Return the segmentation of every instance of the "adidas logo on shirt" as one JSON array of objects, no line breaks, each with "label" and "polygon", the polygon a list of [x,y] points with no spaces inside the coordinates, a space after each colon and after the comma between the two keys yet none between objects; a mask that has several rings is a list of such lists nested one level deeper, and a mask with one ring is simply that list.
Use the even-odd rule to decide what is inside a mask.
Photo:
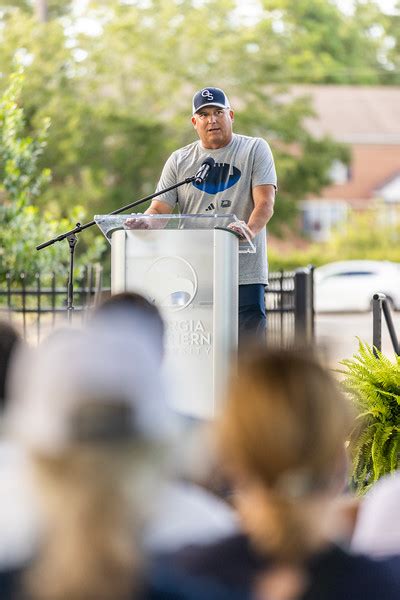
[{"label": "adidas logo on shirt", "polygon": [[212,203],[211,202],[205,210],[205,212],[213,210],[215,210],[215,205]]}]

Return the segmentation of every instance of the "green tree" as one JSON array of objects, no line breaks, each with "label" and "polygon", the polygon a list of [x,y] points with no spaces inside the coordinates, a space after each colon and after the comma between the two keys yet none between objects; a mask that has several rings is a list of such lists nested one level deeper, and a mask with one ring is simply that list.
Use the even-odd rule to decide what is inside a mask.
[{"label": "green tree", "polygon": [[[379,83],[387,66],[382,56],[387,36],[385,28],[387,24],[385,18],[376,2],[369,0],[355,3],[354,15],[342,13],[334,0],[262,0],[263,16],[258,22],[255,29],[255,40],[266,40],[263,59],[273,81],[292,82],[298,83],[371,84]],[[271,42],[277,46],[277,50],[271,54],[269,50]]]},{"label": "green tree", "polygon": [[[89,213],[107,212],[145,192],[149,179],[155,181],[160,168],[160,156],[167,136],[158,115],[142,109],[135,111],[130,100],[121,95],[114,75],[108,81],[103,78],[101,70],[107,66],[107,50],[104,46],[104,65],[96,60],[98,41],[89,36],[82,36],[91,43],[90,50],[95,62],[80,59],[87,51],[83,43],[79,48],[74,46],[74,41],[56,19],[39,26],[34,18],[17,11],[4,17],[6,25],[2,33],[4,50],[0,54],[0,68],[5,74],[9,72],[15,56],[29,65],[26,70],[26,82],[23,92],[23,102],[28,123],[34,127],[41,123],[44,116],[49,117],[52,124],[42,162],[51,168],[53,176],[51,185],[38,203],[49,207],[56,216],[69,216],[71,208],[78,202],[86,207]],[[123,55],[119,55],[121,65],[125,59]],[[110,47],[110,60],[113,53]]]},{"label": "green tree", "polygon": [[269,248],[269,263],[272,270],[284,269],[289,270],[309,264],[313,264],[317,267],[333,261],[365,259],[366,255],[370,260],[388,260],[400,263],[400,227],[399,220],[400,214],[389,223],[379,222],[380,211],[371,210],[359,213],[352,212],[346,223],[342,223],[333,233],[326,243],[312,243],[306,249],[293,251],[286,254],[275,251],[272,243]]},{"label": "green tree", "polygon": [[387,34],[387,38],[385,41],[385,49],[384,56],[386,68],[386,74],[383,79],[383,82],[398,85],[400,85],[400,1],[397,1],[396,6],[396,14],[386,16],[385,23],[385,31]]},{"label": "green tree", "polygon": [[44,122],[35,139],[28,135],[23,135],[25,126],[23,109],[18,105],[23,79],[22,71],[20,70],[11,76],[9,85],[0,102],[0,161],[0,173],[4,189],[10,202],[11,211],[15,213],[32,203],[39,195],[44,185],[50,181],[50,169],[38,169],[38,163],[45,147],[49,121]]},{"label": "green tree", "polygon": [[[50,117],[52,125],[40,163],[52,168],[52,181],[34,203],[47,209],[57,218],[66,217],[73,225],[72,208],[81,203],[90,214],[103,213],[153,191],[163,163],[171,150],[196,138],[188,118],[192,92],[205,84],[218,85],[229,90],[237,112],[237,130],[246,134],[263,136],[271,143],[277,162],[280,191],[276,214],[270,225],[275,229],[294,220],[296,203],[310,192],[317,193],[328,181],[329,168],[335,158],[343,159],[344,150],[329,139],[315,140],[305,131],[304,118],[312,114],[307,98],[292,100],[283,84],[296,82],[351,83],[379,82],[379,73],[387,67],[380,59],[388,25],[371,2],[363,3],[364,13],[353,17],[340,12],[332,1],[318,0],[268,0],[260,1],[260,19],[244,22],[235,17],[235,0],[156,0],[123,2],[119,0],[91,1],[84,16],[94,25],[93,30],[82,28],[76,13],[70,10],[72,3],[53,0],[49,3],[49,22],[37,24],[30,2],[10,5],[6,0],[2,3],[6,8],[0,16],[0,68],[5,82],[12,69],[16,55],[27,67],[22,100],[28,127],[39,128],[45,117]],[[83,246],[93,244],[94,232],[84,236]],[[374,25],[384,28],[377,37],[370,32]]]},{"label": "green tree", "polygon": [[[18,9],[30,16],[37,14],[40,0],[15,0],[11,3],[7,0],[0,0],[0,7],[2,7],[5,12],[11,12]],[[73,0],[42,0],[47,9],[48,18],[51,19],[57,18],[69,14],[73,5]]]},{"label": "green tree", "polygon": [[[41,127],[35,132],[27,132],[23,109],[19,104],[24,77],[22,71],[18,70],[10,79],[9,86],[0,99],[0,197],[2,201],[0,208],[0,216],[2,223],[2,243],[0,251],[0,274],[3,278],[6,272],[26,272],[28,278],[41,271],[47,274],[51,271],[66,272],[69,256],[59,244],[55,245],[41,252],[36,252],[35,247],[39,243],[56,236],[60,225],[67,230],[69,224],[66,219],[60,223],[46,211],[41,214],[34,204],[45,186],[50,180],[50,170],[41,168],[38,163],[46,147],[46,141],[49,124],[48,120],[44,121]],[[81,257],[81,265],[98,258],[103,244],[97,243],[91,248],[89,253]],[[77,207],[74,214],[76,218],[84,216],[81,207]]]}]

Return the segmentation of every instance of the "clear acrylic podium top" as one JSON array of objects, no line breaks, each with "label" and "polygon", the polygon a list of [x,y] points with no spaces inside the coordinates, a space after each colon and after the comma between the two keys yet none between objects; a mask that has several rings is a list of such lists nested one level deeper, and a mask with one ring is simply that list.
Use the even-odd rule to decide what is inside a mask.
[{"label": "clear acrylic podium top", "polygon": [[[237,224],[243,233],[245,239],[239,241],[239,253],[255,253],[256,251],[254,244],[241,224],[241,223],[234,214],[228,214],[222,215],[188,214],[182,215],[178,214],[146,215],[142,213],[138,213],[128,215],[124,214],[114,215],[95,215],[94,220],[105,236],[107,240],[111,243],[111,236],[114,231],[123,229],[133,231],[172,229],[176,230],[223,229],[229,230],[228,226],[232,223]],[[137,219],[137,227],[130,227],[125,225],[126,219]]]}]

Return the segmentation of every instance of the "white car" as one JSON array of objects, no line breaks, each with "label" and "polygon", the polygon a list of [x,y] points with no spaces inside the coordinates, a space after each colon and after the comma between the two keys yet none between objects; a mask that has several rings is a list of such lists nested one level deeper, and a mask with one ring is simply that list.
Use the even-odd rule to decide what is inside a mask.
[{"label": "white car", "polygon": [[388,299],[392,308],[400,310],[400,263],[385,261],[361,260],[351,260],[330,263],[315,269],[314,274],[314,300],[316,312],[367,311],[371,308],[373,295],[379,292],[384,293]]}]

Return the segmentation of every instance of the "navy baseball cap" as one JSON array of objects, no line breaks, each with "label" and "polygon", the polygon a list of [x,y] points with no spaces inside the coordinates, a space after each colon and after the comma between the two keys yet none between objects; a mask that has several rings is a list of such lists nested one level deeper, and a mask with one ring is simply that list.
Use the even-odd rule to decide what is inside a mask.
[{"label": "navy baseball cap", "polygon": [[214,87],[208,87],[202,89],[196,93],[193,97],[192,106],[192,114],[194,114],[202,108],[206,106],[215,106],[223,108],[230,108],[230,104],[228,98],[222,89]]}]

